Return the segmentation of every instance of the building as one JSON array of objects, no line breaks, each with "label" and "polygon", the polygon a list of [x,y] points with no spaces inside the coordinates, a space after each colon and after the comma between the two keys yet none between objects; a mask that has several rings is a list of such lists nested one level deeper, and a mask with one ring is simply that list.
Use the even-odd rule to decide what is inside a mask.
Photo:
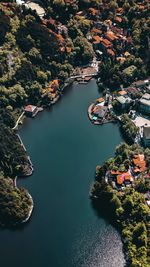
[{"label": "building", "polygon": [[25,114],[30,117],[33,117],[37,114],[38,110],[37,106],[32,105],[28,105],[24,107]]},{"label": "building", "polygon": [[142,140],[145,147],[150,147],[150,125],[146,125],[144,126],[143,127],[143,136]]},{"label": "building", "polygon": [[101,104],[99,103],[104,104],[105,100],[105,99],[101,97],[97,99],[96,98],[96,103]]},{"label": "building", "polygon": [[96,106],[94,111],[93,109],[93,112],[94,116],[98,118],[98,119],[102,119],[106,116],[108,109],[106,106],[97,106]]},{"label": "building", "polygon": [[146,169],[146,163],[144,154],[137,154],[139,155],[134,155],[133,161],[134,169],[134,173],[138,174],[145,171]]},{"label": "building", "polygon": [[108,33],[107,31],[105,35],[106,39],[107,39],[111,42],[116,41],[114,40],[118,39],[116,35],[114,35],[116,34],[111,31],[108,31]]},{"label": "building", "polygon": [[93,37],[93,45],[94,49],[100,49],[101,48],[101,44],[102,38],[98,35],[94,36]]},{"label": "building", "polygon": [[124,184],[128,184],[132,182],[133,182],[133,178],[131,174],[129,173],[131,172],[128,172],[124,173],[117,175],[117,180],[116,181],[118,185],[122,185],[124,182]]},{"label": "building", "polygon": [[118,95],[121,96],[127,95],[127,92],[124,90],[120,90],[122,91],[118,91]]},{"label": "building", "polygon": [[134,87],[130,87],[126,88],[126,90],[129,96],[133,99],[139,98],[141,94],[140,90],[138,88]]},{"label": "building", "polygon": [[137,87],[138,88],[144,87],[149,85],[150,83],[149,79],[145,80],[140,80],[133,83],[133,85]]},{"label": "building", "polygon": [[120,108],[123,109],[127,109],[130,105],[132,101],[130,97],[125,97],[121,95],[122,96],[117,97],[116,99]]},{"label": "building", "polygon": [[16,3],[19,5],[24,5],[25,3],[25,1],[23,0],[16,0]]},{"label": "building", "polygon": [[137,69],[137,67],[133,65],[132,65],[128,67],[123,70],[123,74],[128,75],[126,76],[131,76],[132,77]]},{"label": "building", "polygon": [[147,94],[144,94],[140,100],[139,105],[140,103],[139,107],[139,110],[144,113],[149,114],[150,114],[150,94],[146,93]]}]

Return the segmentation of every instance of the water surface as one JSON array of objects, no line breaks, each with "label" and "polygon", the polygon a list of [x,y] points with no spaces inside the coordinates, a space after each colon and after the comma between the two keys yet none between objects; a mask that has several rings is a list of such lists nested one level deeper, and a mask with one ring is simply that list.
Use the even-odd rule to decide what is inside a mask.
[{"label": "water surface", "polygon": [[67,91],[64,97],[48,112],[41,113],[34,119],[27,119],[24,125],[20,131],[20,134],[33,162],[35,170],[33,176],[20,180],[19,184],[27,188],[33,197],[35,205],[33,215],[29,223],[22,229],[13,231],[3,229],[0,233],[1,240],[0,244],[1,257],[0,261],[2,267],[99,267],[124,267],[124,258],[122,250],[122,243],[119,235],[115,229],[102,218],[98,218],[95,212],[92,208],[88,195],[90,186],[93,181],[95,166],[114,154],[115,147],[122,141],[117,125],[113,124],[109,124],[102,126],[96,126],[92,125],[87,116],[87,109],[91,102],[99,96],[95,81],[93,80],[87,85],[75,85]]}]

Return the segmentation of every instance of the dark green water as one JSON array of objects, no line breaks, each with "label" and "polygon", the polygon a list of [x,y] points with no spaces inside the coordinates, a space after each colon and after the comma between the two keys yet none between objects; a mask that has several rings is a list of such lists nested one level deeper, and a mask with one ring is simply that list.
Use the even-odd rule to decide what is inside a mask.
[{"label": "dark green water", "polygon": [[94,79],[87,85],[76,85],[68,90],[62,100],[52,107],[51,111],[41,113],[34,119],[28,119],[20,131],[21,136],[35,167],[35,171],[33,176],[18,181],[19,184],[27,188],[33,197],[35,204],[35,208],[30,222],[22,229],[13,231],[3,230],[0,233],[0,266],[3,267],[101,267],[124,267],[124,258],[122,250],[122,244],[119,235],[113,227],[101,218],[98,218],[95,212],[92,208],[88,196],[90,186],[93,180],[95,167],[97,164],[102,162],[113,154],[116,145],[122,141],[117,125],[110,124],[103,126],[93,126],[88,119],[87,114],[87,108],[92,101],[99,96]]}]

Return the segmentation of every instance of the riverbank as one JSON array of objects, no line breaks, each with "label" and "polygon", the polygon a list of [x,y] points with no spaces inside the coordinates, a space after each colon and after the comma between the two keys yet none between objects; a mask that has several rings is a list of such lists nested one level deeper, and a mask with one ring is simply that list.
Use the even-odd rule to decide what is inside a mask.
[{"label": "riverbank", "polygon": [[[19,176],[22,176],[27,177],[32,175],[34,171],[33,163],[32,162],[29,155],[27,155],[27,165],[26,163],[23,167],[23,173]],[[34,203],[32,197],[28,191],[28,196],[31,202],[31,205],[27,216],[22,222],[22,223],[26,223],[30,218],[32,214],[34,206]],[[19,142],[23,148],[26,153],[27,153],[27,150],[19,134],[17,132],[16,135],[18,138]],[[18,126],[20,121],[23,117],[24,116],[24,112],[22,112],[22,113],[19,117],[13,129],[14,130],[16,130]],[[64,85],[62,92],[64,93],[66,88],[70,85],[72,84],[69,79]],[[55,104],[59,99],[62,96],[60,96],[56,98],[51,104]],[[16,178],[14,182],[15,186],[16,187],[17,187]],[[43,111],[44,109],[42,108],[38,108],[41,109],[37,111]],[[23,126],[23,123],[22,124]]]},{"label": "riverbank", "polygon": [[[23,171],[22,175],[25,176],[31,176],[32,175],[34,170],[32,162],[28,154],[27,156],[27,164],[23,166]],[[27,153],[27,151],[24,145],[20,136],[18,135],[20,134],[16,134],[18,138],[21,145],[26,153]]]},{"label": "riverbank", "polygon": [[30,218],[32,214],[34,206],[33,198],[32,197],[29,193],[30,192],[27,193],[29,198],[31,202],[30,208],[28,214],[28,215],[22,222],[22,223],[26,223]]},{"label": "riverbank", "polygon": [[[21,176],[27,177],[32,175],[34,170],[32,162],[29,156],[27,156],[28,162],[28,164],[24,166],[23,167],[23,174],[22,172]],[[34,206],[33,198],[32,197],[27,190],[27,195],[31,203],[30,206],[29,211],[26,218],[21,221],[21,223],[26,223],[30,218],[32,214]],[[19,141],[25,152],[27,152],[26,148],[25,147],[19,134],[16,134],[19,140]],[[17,179],[15,179],[14,182],[15,187],[18,188],[17,185]]]}]

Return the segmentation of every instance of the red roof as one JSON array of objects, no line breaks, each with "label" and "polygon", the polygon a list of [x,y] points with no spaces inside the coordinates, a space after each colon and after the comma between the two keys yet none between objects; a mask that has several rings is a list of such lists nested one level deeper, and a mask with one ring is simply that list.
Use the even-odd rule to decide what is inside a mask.
[{"label": "red roof", "polygon": [[127,94],[128,93],[124,90],[122,90],[117,93],[122,96]]},{"label": "red roof", "polygon": [[37,107],[33,105],[28,105],[24,107],[25,112],[32,112],[30,113],[34,112],[34,111]]},{"label": "red roof", "polygon": [[116,16],[115,19],[115,21],[121,23],[122,22],[122,18],[118,16]]},{"label": "red roof", "polygon": [[123,8],[117,8],[117,13],[123,14],[122,13],[124,12]]},{"label": "red roof", "polygon": [[88,9],[92,15],[97,15],[98,14],[98,10],[94,8],[90,8]]},{"label": "red roof", "polygon": [[118,175],[123,173],[119,171],[118,171],[111,170],[111,174],[114,175]]},{"label": "red roof", "polygon": [[121,185],[124,181],[131,181],[133,179],[130,173],[128,172],[124,173],[123,173],[119,175],[117,175],[117,183]]},{"label": "red roof", "polygon": [[90,31],[93,33],[100,34],[102,34],[102,31],[100,29],[94,28]]},{"label": "red roof", "polygon": [[134,162],[135,167],[134,171],[137,172],[141,172],[145,171],[146,167],[146,163],[145,159],[144,154],[137,154],[139,155],[135,155],[133,159],[133,164]]},{"label": "red roof", "polygon": [[110,55],[114,56],[115,54],[113,50],[111,49],[107,49],[107,53]]},{"label": "red roof", "polygon": [[64,42],[64,39],[62,35],[60,34],[56,34],[57,39],[62,43]]},{"label": "red roof", "polygon": [[94,44],[99,43],[103,40],[103,39],[97,35],[95,36],[93,36],[93,38],[94,42],[92,43],[96,43]]},{"label": "red roof", "polygon": [[117,39],[116,35],[111,31],[109,31],[105,34],[106,38],[107,38],[111,41],[113,41]]},{"label": "red roof", "polygon": [[145,8],[146,7],[142,4],[138,4],[138,6],[140,10],[144,10]]},{"label": "red roof", "polygon": [[102,39],[102,42],[104,46],[108,47],[112,45],[112,43],[110,41],[106,39]]}]

